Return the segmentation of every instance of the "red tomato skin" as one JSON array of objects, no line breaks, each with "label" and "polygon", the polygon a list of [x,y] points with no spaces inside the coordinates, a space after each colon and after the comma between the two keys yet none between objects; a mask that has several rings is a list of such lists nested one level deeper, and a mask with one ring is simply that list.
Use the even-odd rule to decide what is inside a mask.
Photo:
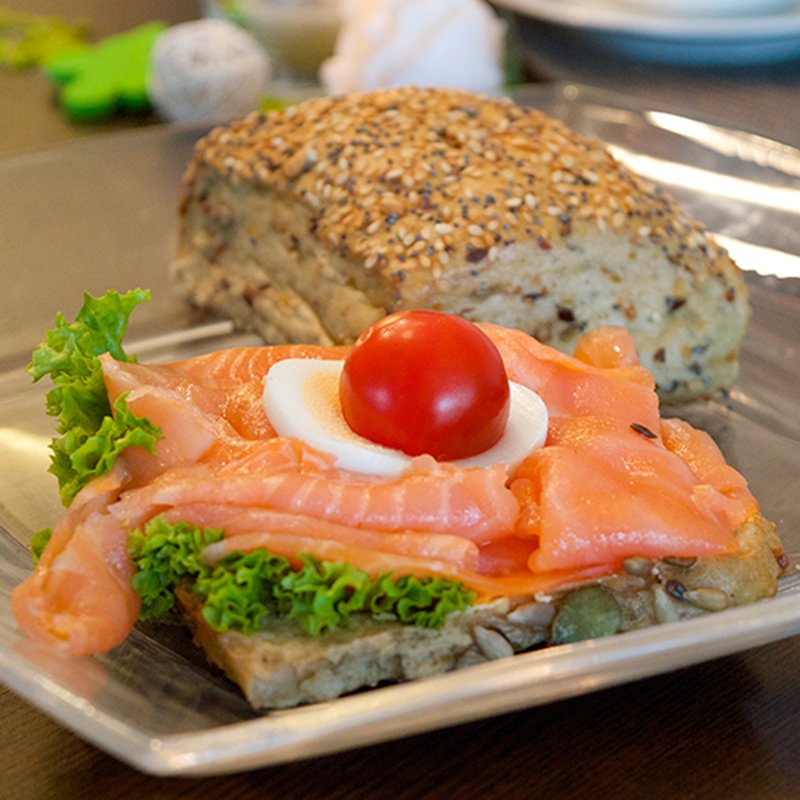
[{"label": "red tomato skin", "polygon": [[439,461],[459,460],[487,450],[499,440],[505,428],[509,411],[509,386],[504,364],[496,347],[480,329],[463,318],[437,311],[415,310],[392,314],[370,327],[357,341],[345,361],[340,384],[340,399],[343,415],[353,431],[372,441],[413,455],[430,454]]}]

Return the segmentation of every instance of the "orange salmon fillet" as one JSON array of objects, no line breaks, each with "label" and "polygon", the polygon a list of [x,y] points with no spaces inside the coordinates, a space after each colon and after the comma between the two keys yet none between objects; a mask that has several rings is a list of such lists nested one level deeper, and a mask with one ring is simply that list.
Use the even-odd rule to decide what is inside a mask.
[{"label": "orange salmon fillet", "polygon": [[[517,478],[528,478],[538,489],[539,523],[539,548],[531,555],[529,566],[534,571],[587,567],[600,562],[619,566],[627,556],[637,555],[645,557],[710,555],[735,550],[737,541],[729,522],[696,502],[697,479],[688,465],[658,440],[645,436],[623,423],[607,417],[580,417],[559,425],[551,437],[551,445],[530,455],[517,472]],[[708,490],[719,493],[709,485]]]},{"label": "orange salmon fillet", "polygon": [[51,538],[31,576],[13,590],[12,610],[22,631],[30,638],[66,655],[81,656],[105,651],[121,643],[129,634],[139,614],[139,598],[131,584],[132,571],[127,557],[127,532],[108,511],[122,484],[124,471],[120,465],[111,475],[98,478],[75,497],[69,510],[56,525]]},{"label": "orange salmon fillet", "polygon": [[294,470],[242,472],[238,471],[210,472],[201,466],[194,470],[166,472],[146,487],[126,493],[118,505],[118,514],[127,524],[140,525],[160,510],[180,505],[202,503],[223,503],[242,508],[267,508],[294,513],[353,527],[370,527],[386,531],[416,530],[434,532],[452,532],[474,541],[487,542],[512,530],[519,509],[512,493],[505,487],[506,471],[504,467],[462,469],[438,464],[427,457],[420,457],[429,469],[416,466],[396,479],[376,480],[338,471],[335,475],[313,475]]}]

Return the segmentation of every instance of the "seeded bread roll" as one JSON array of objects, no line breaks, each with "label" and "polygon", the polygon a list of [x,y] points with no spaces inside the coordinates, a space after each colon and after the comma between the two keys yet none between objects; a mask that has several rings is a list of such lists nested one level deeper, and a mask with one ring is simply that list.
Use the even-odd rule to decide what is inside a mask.
[{"label": "seeded bread roll", "polygon": [[344,629],[314,637],[307,635],[295,620],[267,620],[264,629],[256,634],[216,631],[208,625],[194,596],[187,590],[179,592],[179,602],[196,641],[210,659],[237,683],[254,708],[282,708],[333,699],[343,694],[390,681],[412,680],[507,656],[536,646],[556,643],[569,626],[564,622],[562,610],[583,590],[602,587],[601,603],[591,596],[572,606],[570,625],[594,626],[593,635],[610,634],[684,619],[758,601],[775,594],[784,556],[772,524],[757,513],[737,530],[740,547],[736,554],[694,559],[627,559],[624,571],[597,581],[567,587],[546,596],[496,599],[450,615],[440,631],[355,616]]},{"label": "seeded bread roll", "polygon": [[733,382],[749,308],[740,271],[700,224],[690,219],[666,193],[622,167],[600,144],[577,135],[545,115],[507,102],[450,90],[404,88],[307,101],[285,111],[254,115],[211,133],[198,144],[183,186],[179,251],[171,272],[192,304],[226,313],[241,327],[258,331],[269,342],[349,343],[370,324],[390,311],[429,307],[522,330],[569,353],[582,332],[601,325],[622,325],[631,332],[644,365],[654,373],[663,400],[680,401],[707,394]]}]

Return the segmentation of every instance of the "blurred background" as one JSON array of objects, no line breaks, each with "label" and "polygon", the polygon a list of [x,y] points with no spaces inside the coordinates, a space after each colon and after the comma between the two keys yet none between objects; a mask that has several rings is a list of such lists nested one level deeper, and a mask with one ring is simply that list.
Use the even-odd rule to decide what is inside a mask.
[{"label": "blurred background", "polygon": [[[368,88],[391,79],[416,83],[461,81],[465,87],[501,91],[521,82],[577,81],[800,146],[800,4],[794,0],[747,0],[716,0],[706,4],[663,3],[658,0],[502,0],[490,4],[481,0],[207,0],[138,0],[134,3],[117,0],[6,0],[0,11],[0,154],[28,151],[78,138],[179,119],[189,108],[200,114],[210,94],[224,95],[223,78],[245,90],[231,69],[243,67],[240,43],[215,41],[213,48],[199,33],[174,30],[202,18],[223,18],[249,33],[269,55],[265,74],[252,58],[245,74],[258,74],[257,106],[268,107],[326,91]],[[64,106],[62,77],[36,63],[19,65],[20,40],[31,35],[33,22],[42,17],[71,26],[89,48],[155,20],[176,35],[159,60],[162,81],[157,90],[163,95],[159,108],[135,107],[78,119]],[[217,87],[186,86],[201,75],[218,77]],[[339,50],[335,65],[318,69],[335,48]],[[502,52],[498,52],[495,19],[502,27]],[[97,58],[94,72],[108,70],[107,63]]]}]

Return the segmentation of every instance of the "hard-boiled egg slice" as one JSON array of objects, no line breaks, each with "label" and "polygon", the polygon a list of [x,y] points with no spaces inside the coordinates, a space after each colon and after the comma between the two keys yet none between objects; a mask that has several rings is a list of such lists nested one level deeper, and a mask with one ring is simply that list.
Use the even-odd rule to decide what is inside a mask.
[{"label": "hard-boiled egg slice", "polygon": [[530,453],[544,445],[548,428],[548,411],[541,397],[534,391],[516,382],[509,381],[510,397],[509,417],[503,435],[494,446],[479,454],[452,462],[461,467],[487,467],[498,463],[513,467],[517,465]]},{"label": "hard-boiled egg slice", "polygon": [[[339,468],[354,472],[383,476],[397,476],[409,467],[413,458],[402,452],[375,443],[353,432],[342,415],[339,400],[339,382],[343,361],[330,361],[314,359],[286,359],[273,365],[264,379],[263,405],[271,423],[279,435],[299,439],[318,450],[333,455]],[[450,463],[463,467],[486,467],[500,463],[513,467],[534,450],[543,445],[547,434],[548,416],[545,404],[534,391],[510,381],[510,407],[508,423],[501,439],[491,448],[474,456]]]},{"label": "hard-boiled egg slice", "polygon": [[271,424],[279,435],[300,439],[317,450],[335,455],[338,468],[356,472],[387,476],[399,474],[408,467],[411,457],[402,452],[378,445],[354,433],[349,427],[340,410],[338,390],[343,361],[328,361],[316,359],[286,359],[272,365],[264,380],[263,405]]}]

